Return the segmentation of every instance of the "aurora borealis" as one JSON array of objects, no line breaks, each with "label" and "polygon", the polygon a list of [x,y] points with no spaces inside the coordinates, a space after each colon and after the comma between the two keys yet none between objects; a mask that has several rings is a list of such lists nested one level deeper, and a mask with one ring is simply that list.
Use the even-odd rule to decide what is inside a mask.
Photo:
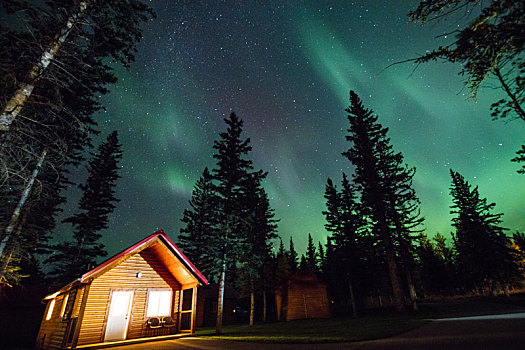
[{"label": "aurora borealis", "polygon": [[[253,148],[251,155],[256,167],[269,172],[264,184],[279,223],[279,233],[286,245],[292,235],[299,253],[304,251],[309,232],[318,241],[326,242],[323,211],[325,207],[324,188],[328,176],[339,184],[343,171],[352,174],[351,164],[340,154],[349,147],[345,139],[348,123],[344,109],[348,106],[348,90],[355,90],[366,105],[377,113],[382,124],[388,127],[394,150],[402,152],[408,165],[417,168],[414,186],[421,201],[426,233],[431,236],[438,232],[448,235],[451,230],[449,168],[459,172],[472,184],[479,186],[481,196],[496,204],[495,213],[504,212],[504,224],[510,231],[525,230],[524,198],[525,176],[515,173],[519,166],[509,161],[523,142],[525,124],[518,122],[491,121],[489,107],[499,94],[498,90],[487,88],[481,90],[476,100],[472,99],[458,74],[460,66],[437,62],[416,67],[410,63],[388,66],[449,42],[451,37],[437,37],[464,23],[451,21],[421,27],[408,21],[407,13],[419,2],[369,1],[225,1],[186,1],[156,0],[150,2],[158,17],[147,24],[134,62],[128,70],[119,70],[119,81],[103,99],[107,111],[97,116],[102,132],[96,144],[117,128],[123,147],[122,172],[117,188],[118,205],[110,220],[110,229],[104,232],[103,242],[110,256],[160,228],[175,240],[181,226],[180,219],[190,197],[193,186],[206,166],[214,168],[212,143],[225,128],[223,120],[233,110],[244,120],[245,137],[250,137]],[[60,236],[65,238],[69,227],[60,226]],[[66,216],[76,204],[71,200],[64,212]],[[82,168],[75,177],[82,178]]]}]

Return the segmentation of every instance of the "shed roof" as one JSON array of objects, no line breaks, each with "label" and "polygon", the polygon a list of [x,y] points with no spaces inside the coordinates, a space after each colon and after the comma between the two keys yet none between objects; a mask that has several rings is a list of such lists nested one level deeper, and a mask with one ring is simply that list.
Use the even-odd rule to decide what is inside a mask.
[{"label": "shed roof", "polygon": [[149,248],[155,253],[173,276],[184,284],[194,281],[201,284],[207,285],[208,281],[196,267],[191,262],[164,232],[163,230],[159,230],[128,248],[112,257],[91,270],[85,273],[78,279],[68,284],[56,292],[45,297],[44,300],[53,298],[59,294],[70,289],[75,285],[81,283],[85,283],[92,279],[96,278],[128,258],[132,255],[139,253],[143,250]]}]

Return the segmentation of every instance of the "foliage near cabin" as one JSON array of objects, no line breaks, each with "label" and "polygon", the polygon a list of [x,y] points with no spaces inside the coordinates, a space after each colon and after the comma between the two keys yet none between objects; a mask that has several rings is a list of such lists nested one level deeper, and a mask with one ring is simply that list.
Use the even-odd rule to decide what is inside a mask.
[{"label": "foliage near cabin", "polygon": [[118,172],[119,168],[118,164],[122,156],[121,147],[116,130],[113,131],[99,147],[98,152],[93,154],[87,169],[88,176],[84,185],[79,186],[83,193],[78,205],[80,211],[63,221],[73,226],[73,242],[64,242],[52,247],[53,252],[47,261],[54,264],[54,270],[50,273],[55,281],[65,283],[71,281],[97,265],[97,258],[103,257],[107,254],[100,240],[102,236],[100,231],[108,228],[109,216],[115,208],[115,204],[120,201],[115,197],[115,185],[120,176]]},{"label": "foliage near cabin", "polygon": [[31,1],[9,0],[1,2],[0,9],[5,16],[0,26],[0,46],[2,50],[0,61],[0,133],[0,256],[4,271],[10,271],[9,276],[1,276],[2,285],[16,283],[22,275],[10,264],[30,256],[33,248],[46,243],[46,234],[53,229],[60,204],[64,202],[61,192],[68,183],[66,168],[79,166],[85,151],[91,147],[92,136],[98,133],[93,115],[102,108],[100,97],[108,92],[107,86],[117,80],[114,70],[119,65],[127,67],[134,58],[135,45],[141,38],[141,24],[154,15],[147,5],[137,0],[121,0],[109,2],[89,0],[81,1]]},{"label": "foliage near cabin", "polygon": [[218,198],[216,195],[212,175],[206,167],[200,178],[195,184],[190,201],[189,200],[190,209],[185,209],[181,220],[185,225],[180,231],[178,239],[178,244],[185,253],[203,273],[211,281],[215,280],[215,276],[220,272],[216,262],[220,254],[220,245],[217,241],[219,233],[217,232],[219,223],[219,219],[217,214]]}]

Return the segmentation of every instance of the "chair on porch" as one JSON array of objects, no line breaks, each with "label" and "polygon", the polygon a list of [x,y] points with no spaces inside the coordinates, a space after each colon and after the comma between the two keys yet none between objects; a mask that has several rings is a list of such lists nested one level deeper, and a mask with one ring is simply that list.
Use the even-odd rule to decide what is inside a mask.
[{"label": "chair on porch", "polygon": [[176,324],[174,320],[171,316],[164,316],[163,318],[162,316],[161,322],[163,326],[168,328],[176,326]]},{"label": "chair on porch", "polygon": [[162,327],[162,325],[160,319],[157,317],[152,317],[148,319],[147,324],[149,328],[153,329]]}]

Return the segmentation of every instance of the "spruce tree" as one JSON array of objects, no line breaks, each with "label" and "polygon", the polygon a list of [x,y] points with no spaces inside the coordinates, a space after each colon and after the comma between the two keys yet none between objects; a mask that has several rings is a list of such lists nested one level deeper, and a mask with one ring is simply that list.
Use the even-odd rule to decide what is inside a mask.
[{"label": "spruce tree", "polygon": [[252,148],[249,144],[251,139],[241,140],[243,121],[238,118],[235,113],[231,113],[230,117],[224,120],[227,125],[227,131],[220,133],[220,141],[215,141],[213,147],[217,153],[213,155],[217,162],[217,166],[212,172],[215,183],[215,189],[218,199],[218,207],[219,233],[218,248],[220,252],[220,260],[218,264],[220,266],[218,306],[216,329],[217,334],[222,334],[222,317],[223,297],[227,266],[231,266],[242,256],[248,253],[248,247],[245,234],[248,221],[251,214],[246,207],[244,187],[253,171],[252,161],[245,158]]},{"label": "spruce tree", "polygon": [[191,199],[189,203],[191,209],[185,209],[181,220],[185,225],[180,231],[178,239],[178,244],[189,258],[210,281],[215,280],[215,276],[219,273],[217,262],[221,257],[219,248],[218,227],[219,223],[217,213],[218,198],[215,193],[215,187],[212,181],[212,176],[207,168],[205,168],[200,178],[195,185],[193,190]]},{"label": "spruce tree", "polygon": [[97,153],[93,154],[88,166],[88,175],[85,185],[78,186],[84,191],[79,202],[79,212],[62,221],[73,225],[73,242],[65,242],[54,247],[55,253],[49,257],[48,262],[54,263],[54,269],[51,274],[57,282],[68,282],[96,266],[98,258],[107,254],[100,240],[101,236],[100,231],[108,228],[109,215],[115,208],[115,203],[120,202],[115,196],[114,189],[119,178],[118,171],[118,163],[122,157],[121,146],[118,139],[117,131],[113,131],[99,147]]},{"label": "spruce tree", "polygon": [[311,266],[308,264],[307,259],[305,255],[306,254],[302,254],[300,258],[299,266],[299,270],[303,271],[307,271],[311,270]]},{"label": "spruce tree", "polygon": [[363,214],[368,217],[372,225],[372,232],[384,254],[394,298],[396,309],[400,311],[404,309],[404,295],[399,271],[400,263],[406,261],[406,256],[411,254],[406,250],[413,239],[411,235],[421,220],[418,213],[419,202],[412,187],[412,179],[416,170],[406,167],[401,153],[395,153],[387,135],[388,129],[384,127],[377,121],[378,117],[370,110],[366,109],[357,95],[351,90],[350,95],[350,106],[346,109],[350,124],[349,135],[345,138],[353,144],[343,155],[349,159],[356,168],[353,177],[353,181],[359,194]]},{"label": "spruce tree", "polygon": [[298,255],[296,251],[294,245],[293,238],[294,237],[290,236],[289,247],[287,254],[288,261],[290,265],[291,270],[297,270],[298,266]]},{"label": "spruce tree", "polygon": [[496,203],[488,203],[486,198],[481,198],[477,186],[473,188],[460,173],[450,170],[452,181],[450,192],[453,202],[450,213],[454,215],[452,223],[455,228],[454,239],[456,253],[460,272],[466,288],[479,290],[487,287],[494,291],[498,288],[498,284],[504,288],[510,283],[514,282],[519,275],[517,261],[510,248],[510,240],[505,234],[506,229],[500,226],[502,214],[492,214]]},{"label": "spruce tree", "polygon": [[318,273],[318,254],[312,237],[310,233],[308,235],[308,241],[307,248],[305,256],[306,268],[308,271]]},{"label": "spruce tree", "polygon": [[284,246],[282,240],[280,240],[280,244],[278,252],[276,256],[275,278],[278,285],[282,285],[288,278],[291,269]]}]

